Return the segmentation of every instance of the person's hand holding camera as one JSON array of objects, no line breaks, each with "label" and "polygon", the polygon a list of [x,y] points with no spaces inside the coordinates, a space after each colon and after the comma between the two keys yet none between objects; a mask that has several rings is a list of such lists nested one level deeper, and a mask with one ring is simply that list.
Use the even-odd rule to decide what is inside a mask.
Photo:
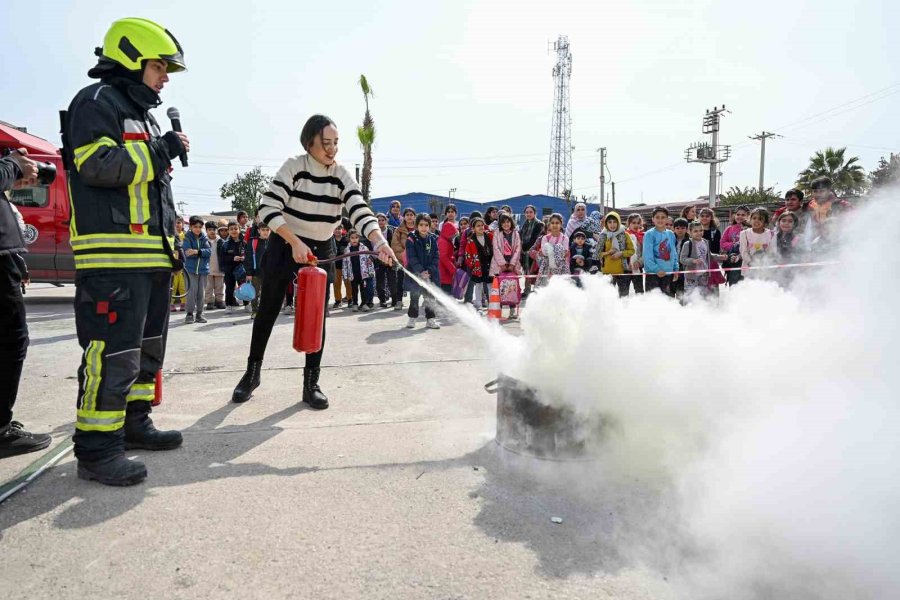
[{"label": "person's hand holding camera", "polygon": [[10,152],[9,156],[17,163],[22,175],[16,182],[14,186],[16,188],[32,186],[36,183],[38,172],[38,164],[27,157],[27,151],[24,147]]}]

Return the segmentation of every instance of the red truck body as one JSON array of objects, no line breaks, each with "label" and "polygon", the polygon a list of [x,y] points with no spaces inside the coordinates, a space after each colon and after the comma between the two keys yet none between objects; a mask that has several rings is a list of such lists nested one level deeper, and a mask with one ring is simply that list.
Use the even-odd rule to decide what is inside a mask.
[{"label": "red truck body", "polygon": [[69,240],[70,207],[67,177],[63,168],[60,150],[49,142],[4,122],[0,121],[0,149],[26,148],[29,157],[36,161],[53,163],[57,170],[57,177],[51,185],[17,189],[10,192],[11,200],[20,211],[26,224],[25,238],[28,252],[24,256],[29,269],[31,281],[59,284],[74,282],[75,272],[73,255]]}]

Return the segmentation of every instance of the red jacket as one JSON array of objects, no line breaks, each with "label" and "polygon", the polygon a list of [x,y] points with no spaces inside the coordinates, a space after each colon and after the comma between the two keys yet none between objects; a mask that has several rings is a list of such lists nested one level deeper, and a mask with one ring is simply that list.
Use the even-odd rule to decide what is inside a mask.
[{"label": "red jacket", "polygon": [[457,224],[446,221],[442,225],[439,234],[438,243],[440,284],[444,285],[448,285],[452,284],[456,271],[456,265],[454,261],[454,248],[453,239],[457,235],[458,229]]},{"label": "red jacket", "polygon": [[493,237],[490,231],[485,231],[484,235],[485,239],[484,249],[479,247],[475,240],[474,231],[465,244],[465,264],[472,278],[476,282],[483,282],[488,280],[488,270],[492,258],[493,248]]}]

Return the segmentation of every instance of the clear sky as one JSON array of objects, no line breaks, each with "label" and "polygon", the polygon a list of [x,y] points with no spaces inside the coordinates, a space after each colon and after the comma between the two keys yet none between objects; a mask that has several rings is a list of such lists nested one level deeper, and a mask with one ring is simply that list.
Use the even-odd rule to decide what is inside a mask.
[{"label": "clear sky", "polygon": [[373,197],[419,191],[444,195],[454,186],[459,198],[485,202],[523,193],[546,193],[554,59],[547,46],[561,34],[568,35],[574,59],[571,92],[574,186],[576,194],[599,194],[599,147],[605,145],[619,205],[676,201],[706,194],[709,168],[683,162],[684,149],[701,136],[703,110],[723,103],[733,112],[723,117],[721,142],[735,147],[732,159],[723,165],[723,186],[756,186],[760,146],[746,137],[764,129],[785,135],[767,144],[766,184],[784,192],[817,148],[846,145],[868,170],[890,151],[900,151],[900,43],[889,38],[900,21],[899,3],[886,1],[778,0],[743,2],[699,0],[567,1],[350,1],[313,3],[282,0],[250,2],[148,1],[140,11],[107,1],[0,3],[2,119],[58,143],[58,113],[88,81],[86,74],[109,23],[123,16],[145,16],[166,25],[182,43],[190,71],[172,76],[156,118],[166,124],[165,107],[177,105],[192,143],[190,168],[175,167],[175,193],[187,213],[229,208],[218,196],[219,185],[256,164],[273,173],[288,155],[299,153],[298,133],[308,115],[321,111],[335,119],[342,136],[339,160],[351,168],[362,159],[355,132],[365,110],[357,79],[364,72],[377,94],[370,105],[379,132],[374,153]]}]

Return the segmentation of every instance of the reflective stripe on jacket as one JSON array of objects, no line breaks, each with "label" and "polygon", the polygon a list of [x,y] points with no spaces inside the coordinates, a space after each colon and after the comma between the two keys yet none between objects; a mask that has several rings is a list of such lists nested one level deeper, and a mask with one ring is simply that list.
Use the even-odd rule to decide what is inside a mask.
[{"label": "reflective stripe on jacket", "polygon": [[126,82],[105,80],[82,89],[73,100],[68,110],[64,135],[70,166],[69,179],[72,214],[70,224],[71,243],[77,270],[133,270],[150,271],[171,269],[173,264],[167,248],[174,249],[174,223],[176,215],[171,189],[169,148],[148,108],[140,104],[129,95]]}]

